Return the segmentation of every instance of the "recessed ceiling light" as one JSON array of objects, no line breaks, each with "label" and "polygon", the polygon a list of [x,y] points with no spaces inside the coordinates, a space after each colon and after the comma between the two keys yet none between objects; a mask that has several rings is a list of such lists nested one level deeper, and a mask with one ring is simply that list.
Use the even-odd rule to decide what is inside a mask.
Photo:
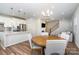
[{"label": "recessed ceiling light", "polygon": [[13,8],[9,8],[12,10],[13,10]]},{"label": "recessed ceiling light", "polygon": [[23,9],[19,9],[18,12],[22,12]]}]

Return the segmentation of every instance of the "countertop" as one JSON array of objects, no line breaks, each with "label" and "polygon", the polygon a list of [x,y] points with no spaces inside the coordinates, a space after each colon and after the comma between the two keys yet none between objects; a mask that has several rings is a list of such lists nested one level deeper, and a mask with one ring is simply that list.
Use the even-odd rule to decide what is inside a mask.
[{"label": "countertop", "polygon": [[31,33],[28,31],[22,31],[18,32],[2,32],[6,35],[13,35],[18,34],[22,34]]}]

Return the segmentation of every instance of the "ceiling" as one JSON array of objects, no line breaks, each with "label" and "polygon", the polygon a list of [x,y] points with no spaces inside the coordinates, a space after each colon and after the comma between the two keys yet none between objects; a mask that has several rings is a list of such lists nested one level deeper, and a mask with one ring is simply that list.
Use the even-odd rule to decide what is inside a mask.
[{"label": "ceiling", "polygon": [[15,17],[27,18],[25,19],[33,17],[35,18],[42,17],[40,18],[44,17],[41,12],[44,11],[48,10],[48,9],[52,11],[54,13],[48,17],[54,18],[58,18],[57,19],[64,17],[69,18],[67,17],[71,17],[78,6],[78,3],[0,3],[0,14],[6,15],[17,16]]}]

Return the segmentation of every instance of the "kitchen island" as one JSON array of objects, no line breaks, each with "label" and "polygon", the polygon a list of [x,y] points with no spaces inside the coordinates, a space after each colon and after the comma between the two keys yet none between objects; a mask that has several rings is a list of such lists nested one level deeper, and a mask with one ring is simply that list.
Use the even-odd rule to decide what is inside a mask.
[{"label": "kitchen island", "polygon": [[9,46],[23,42],[28,40],[28,36],[29,32],[28,31],[24,31],[22,32],[0,32],[0,37],[1,45],[4,49]]}]

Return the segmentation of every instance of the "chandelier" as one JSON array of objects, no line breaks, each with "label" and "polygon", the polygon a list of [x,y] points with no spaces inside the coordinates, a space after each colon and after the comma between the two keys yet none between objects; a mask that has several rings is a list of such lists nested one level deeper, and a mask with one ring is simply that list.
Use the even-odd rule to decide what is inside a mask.
[{"label": "chandelier", "polygon": [[41,12],[42,16],[49,16],[53,15],[53,14],[52,10],[46,9],[48,10],[44,11]]}]

